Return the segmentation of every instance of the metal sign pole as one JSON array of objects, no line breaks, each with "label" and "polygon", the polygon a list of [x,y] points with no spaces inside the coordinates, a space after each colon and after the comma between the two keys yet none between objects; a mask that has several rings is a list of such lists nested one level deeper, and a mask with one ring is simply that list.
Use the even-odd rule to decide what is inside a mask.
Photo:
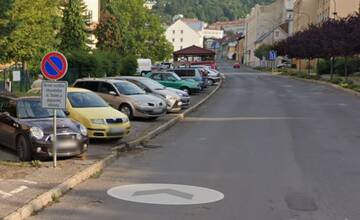
[{"label": "metal sign pole", "polygon": [[57,166],[57,117],[56,113],[57,115],[57,111],[58,110],[54,109],[53,124],[53,165],[55,169]]}]

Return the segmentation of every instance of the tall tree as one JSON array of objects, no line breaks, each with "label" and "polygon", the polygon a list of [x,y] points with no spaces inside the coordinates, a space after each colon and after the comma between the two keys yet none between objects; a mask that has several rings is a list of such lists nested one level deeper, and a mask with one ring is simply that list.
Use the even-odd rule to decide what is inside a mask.
[{"label": "tall tree", "polygon": [[57,44],[56,37],[56,31],[59,15],[59,0],[14,0],[8,14],[9,20],[8,24],[9,32],[7,36],[6,43],[7,56],[10,59],[17,62],[22,62],[24,69],[27,69],[27,64],[31,61],[37,60],[35,63],[40,63],[39,58],[46,52],[55,48]]},{"label": "tall tree", "polygon": [[85,50],[89,49],[87,44],[90,43],[88,26],[89,24],[88,18],[86,13],[87,11],[85,3],[81,0],[68,0],[64,5],[62,22],[63,24],[60,31],[59,38],[61,39],[60,48],[62,51],[81,50]]},{"label": "tall tree", "polygon": [[98,49],[114,50],[121,55],[126,55],[130,54],[137,57],[150,58],[154,61],[160,61],[166,59],[171,55],[172,49],[171,45],[166,40],[164,35],[165,31],[158,16],[154,14],[143,6],[144,2],[143,0],[119,0],[115,1],[109,1],[102,13],[102,18],[97,30],[96,33],[98,40]]},{"label": "tall tree", "polygon": [[0,5],[0,63],[3,63],[8,61],[7,50],[6,52],[7,39],[9,34],[11,30],[10,26],[8,25],[10,21],[9,12],[11,8],[13,1],[14,0],[3,0],[1,4]]}]

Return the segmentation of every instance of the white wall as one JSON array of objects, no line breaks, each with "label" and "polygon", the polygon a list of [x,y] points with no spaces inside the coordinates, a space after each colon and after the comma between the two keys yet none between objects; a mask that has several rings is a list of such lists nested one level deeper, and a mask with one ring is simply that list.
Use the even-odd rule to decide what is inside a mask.
[{"label": "white wall", "polygon": [[87,7],[88,11],[89,11],[93,14],[92,15],[91,23],[98,23],[100,19],[100,0],[84,0],[84,2]]},{"label": "white wall", "polygon": [[203,47],[203,38],[199,32],[197,32],[180,20],[179,20],[175,22],[175,23],[168,27],[165,33],[166,39],[174,46],[174,50],[176,51],[193,45],[201,47]]}]

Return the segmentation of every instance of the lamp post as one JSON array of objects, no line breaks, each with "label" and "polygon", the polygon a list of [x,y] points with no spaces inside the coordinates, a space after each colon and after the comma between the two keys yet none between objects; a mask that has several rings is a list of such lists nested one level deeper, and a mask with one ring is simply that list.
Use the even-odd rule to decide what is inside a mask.
[{"label": "lamp post", "polygon": [[336,19],[338,14],[337,11],[337,5],[336,0],[333,0],[334,5],[334,9],[333,16],[334,14],[334,19]]}]

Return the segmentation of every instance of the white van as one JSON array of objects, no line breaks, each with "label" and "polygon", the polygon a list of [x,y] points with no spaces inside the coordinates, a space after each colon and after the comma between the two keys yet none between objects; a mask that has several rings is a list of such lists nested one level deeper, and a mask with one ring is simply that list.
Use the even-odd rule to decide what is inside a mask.
[{"label": "white van", "polygon": [[152,68],[152,63],[151,59],[137,59],[138,67],[137,72],[143,76],[150,72],[151,72]]}]

